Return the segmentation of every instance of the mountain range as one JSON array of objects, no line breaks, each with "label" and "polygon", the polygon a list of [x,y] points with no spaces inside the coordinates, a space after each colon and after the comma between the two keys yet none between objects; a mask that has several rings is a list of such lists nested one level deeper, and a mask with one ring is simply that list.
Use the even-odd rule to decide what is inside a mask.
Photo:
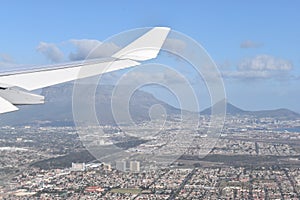
[{"label": "mountain range", "polygon": [[212,107],[215,107],[217,111],[221,109],[219,109],[222,105],[223,107],[225,102],[226,106],[226,114],[229,115],[237,115],[241,116],[245,115],[252,116],[258,118],[268,117],[284,119],[296,119],[300,118],[300,114],[285,108],[282,108],[270,110],[266,110],[252,111],[244,110],[235,106],[227,101],[226,99],[225,99],[218,102],[211,107],[207,108],[200,112],[200,114],[205,115],[210,115],[211,113]]},{"label": "mountain range", "polygon": [[[0,126],[13,125],[30,125],[34,124],[43,125],[52,125],[56,126],[65,125],[73,125],[72,100],[73,84],[62,84],[46,88],[42,90],[41,95],[45,95],[46,103],[41,105],[35,105],[21,106],[19,111],[0,115]],[[191,112],[183,111],[155,98],[152,94],[140,90],[136,90],[130,99],[129,108],[132,119],[136,122],[150,120],[149,113],[149,109],[154,105],[158,104],[164,107],[168,116],[174,116],[182,113],[189,114],[194,114]],[[111,99],[113,90],[113,86],[98,86],[95,96],[95,104],[90,106],[95,106],[98,119],[100,124],[115,124],[114,118],[111,109]],[[227,109],[227,115],[235,115],[240,116],[245,115],[249,115],[260,118],[261,117],[270,117],[294,119],[300,118],[299,114],[290,110],[282,108],[283,109],[256,111],[247,111],[239,108],[224,100],[223,100],[212,106],[218,107],[224,104],[225,101]],[[79,101],[84,101],[89,98],[91,98],[91,94],[88,92],[91,85],[85,85],[86,89]],[[200,115],[210,115],[212,107],[200,111]]]},{"label": "mountain range", "polygon": [[[37,105],[30,105],[20,106],[18,111],[0,115],[0,125],[4,126],[7,125],[26,125],[30,124],[49,125],[73,125],[72,95],[73,91],[73,84],[62,84],[49,87],[42,90],[41,95],[45,96],[46,102],[45,104]],[[79,103],[87,100],[88,99],[92,99],[93,94],[95,97],[95,103],[87,106],[95,106],[98,119],[100,124],[104,125],[107,124],[114,125],[115,123],[111,108],[111,99],[114,87],[112,86],[98,86],[95,95],[94,94],[90,92],[91,85],[82,85],[82,93],[80,96]],[[158,104],[163,106],[168,116],[180,114],[181,110],[155,98],[152,94],[138,90],[131,97],[129,105],[129,110],[133,121],[138,122],[151,119],[148,113],[149,109],[154,105]],[[84,112],[85,107],[79,108]]]}]

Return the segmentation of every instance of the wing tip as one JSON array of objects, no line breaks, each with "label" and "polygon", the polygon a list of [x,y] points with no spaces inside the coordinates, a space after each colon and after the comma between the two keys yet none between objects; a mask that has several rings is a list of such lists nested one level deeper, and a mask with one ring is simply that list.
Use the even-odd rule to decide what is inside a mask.
[{"label": "wing tip", "polygon": [[151,59],[156,58],[168,35],[171,28],[169,27],[153,27],[146,33],[113,55],[112,57],[117,58],[126,59],[130,59],[138,61],[143,61]]},{"label": "wing tip", "polygon": [[167,31],[170,31],[172,29],[170,27],[162,26],[155,26],[157,27],[153,27],[153,29],[159,29]]}]

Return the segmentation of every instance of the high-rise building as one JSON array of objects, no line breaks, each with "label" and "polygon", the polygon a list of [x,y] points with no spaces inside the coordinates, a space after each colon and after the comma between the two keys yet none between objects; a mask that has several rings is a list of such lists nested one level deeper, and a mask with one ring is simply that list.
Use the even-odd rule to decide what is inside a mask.
[{"label": "high-rise building", "polygon": [[126,161],[122,160],[123,161],[116,161],[116,169],[122,171],[126,171]]},{"label": "high-rise building", "polygon": [[140,162],[138,161],[130,161],[130,171],[135,172],[140,172]]}]

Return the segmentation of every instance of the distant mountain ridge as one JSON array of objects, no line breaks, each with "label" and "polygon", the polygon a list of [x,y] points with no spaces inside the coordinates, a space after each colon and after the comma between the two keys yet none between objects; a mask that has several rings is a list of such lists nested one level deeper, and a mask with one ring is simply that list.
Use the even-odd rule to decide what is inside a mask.
[{"label": "distant mountain ridge", "polygon": [[[39,105],[21,106],[19,111],[0,115],[0,126],[13,125],[37,125],[41,126],[44,125],[55,126],[74,125],[72,107],[72,102],[73,84],[62,84],[46,88],[42,91],[42,95],[44,95],[46,100],[46,104]],[[168,116],[174,116],[182,113],[191,114],[193,112],[184,111],[174,107],[156,98],[151,94],[140,90],[137,90],[131,97],[129,108],[131,116],[135,122],[145,121],[150,120],[149,113],[149,109],[154,105],[158,104],[164,107]],[[300,115],[297,113],[287,109],[281,109],[257,111],[249,111],[241,109],[233,105],[226,100],[222,100],[214,105],[218,109],[226,103],[227,111],[227,115],[239,116],[243,116],[247,115],[259,118],[264,117],[273,117],[285,119],[300,119]],[[95,102],[90,106],[95,106],[97,116],[99,120],[99,123],[104,125],[109,124],[114,125],[115,123],[111,108],[111,98],[113,90],[113,86],[98,86],[95,97]],[[84,90],[80,101],[85,101],[93,95],[88,92],[90,86],[86,84],[86,90]],[[201,115],[211,115],[211,107],[210,107],[200,112]]]},{"label": "distant mountain ridge", "polygon": [[[36,105],[20,106],[20,111],[8,113],[0,115],[0,125],[4,126],[9,125],[40,124],[38,125],[74,125],[73,120],[72,104],[73,84],[62,84],[53,86],[43,89],[41,95],[45,96],[46,104]],[[165,109],[168,115],[176,115],[181,113],[181,110],[155,98],[152,94],[139,90],[135,91],[130,100],[129,109],[132,117],[135,122],[150,120],[149,114],[149,110],[153,105],[158,104],[162,105]],[[111,99],[113,90],[113,86],[98,86],[95,96],[95,102],[90,106],[95,106],[98,119],[100,124],[115,124],[115,123],[111,108]],[[90,99],[94,94],[90,92],[91,85],[84,85],[79,101],[86,101],[86,99]],[[80,108],[80,105],[78,109],[85,109],[84,107]]]},{"label": "distant mountain ridge", "polygon": [[[200,112],[200,114],[205,115],[210,115],[211,113],[212,107],[216,107],[215,108],[217,111],[221,109],[219,108],[224,105],[225,102],[226,108],[226,114],[228,115],[232,115],[236,116],[240,115],[241,116],[246,115],[253,116],[258,118],[267,117],[279,118],[294,119],[298,119],[300,118],[300,114],[295,112],[288,109],[282,108],[271,110],[250,111],[244,110],[237,107],[230,103],[226,100],[223,99],[215,104],[211,107],[207,108]],[[215,114],[219,114],[221,113],[217,113]]]}]

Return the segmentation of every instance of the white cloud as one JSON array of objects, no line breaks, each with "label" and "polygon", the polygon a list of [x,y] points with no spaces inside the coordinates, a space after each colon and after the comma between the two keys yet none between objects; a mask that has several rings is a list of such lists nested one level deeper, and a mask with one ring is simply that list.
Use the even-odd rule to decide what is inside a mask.
[{"label": "white cloud", "polygon": [[9,55],[4,53],[1,53],[0,56],[0,60],[4,63],[13,63],[14,62],[13,58]]},{"label": "white cloud", "polygon": [[55,44],[43,42],[39,42],[41,43],[36,47],[37,51],[41,53],[48,59],[52,62],[59,62],[63,60],[64,59],[64,55],[63,53]]},{"label": "white cloud", "polygon": [[[88,59],[97,58],[108,57],[119,50],[121,48],[116,45],[112,43],[101,43],[103,42],[97,40],[83,39],[72,39],[67,42],[67,43],[71,43],[75,48],[73,52],[70,52],[69,56],[69,60],[73,61],[86,59],[88,56]],[[59,62],[63,60],[64,59],[64,55],[62,51],[58,48],[56,44],[43,42],[40,42],[36,49],[50,60],[50,61],[55,62]],[[63,44],[67,44],[64,41]]]},{"label": "white cloud", "polygon": [[12,68],[18,67],[18,65],[13,63],[9,62],[0,61],[0,66],[1,70],[11,69]]},{"label": "white cloud", "polygon": [[96,58],[108,57],[112,55],[120,49],[118,46],[112,43],[103,43],[97,40],[81,39],[82,40],[73,39],[69,42],[75,46],[75,52],[71,52],[69,56],[69,59],[73,61],[76,60],[83,60],[87,58],[88,57],[89,59]]},{"label": "white cloud", "polygon": [[276,58],[272,56],[268,55],[258,55],[257,57],[245,59],[240,62],[238,66],[238,69],[243,70],[253,70],[257,71],[270,70],[278,70],[287,71],[292,69],[292,63],[286,60],[280,58]]},{"label": "white cloud", "polygon": [[17,63],[16,64],[13,58],[9,55],[4,53],[0,53],[0,66],[1,70],[7,70],[16,69],[22,67],[23,67],[25,66]]},{"label": "white cloud", "polygon": [[138,68],[134,69],[123,75],[122,79],[125,81],[120,84],[129,85],[134,85],[140,83],[144,83],[151,82],[161,84],[170,85],[174,85],[187,84],[187,82],[186,77],[178,72],[174,71],[171,69],[163,69],[154,65],[152,69],[144,68]]},{"label": "white cloud", "polygon": [[165,49],[172,51],[179,54],[179,55],[185,51],[186,49],[186,43],[184,41],[177,39],[171,38],[167,38],[165,41],[165,42],[162,48]]},{"label": "white cloud", "polygon": [[260,79],[271,78],[276,76],[280,74],[276,73],[273,73],[269,71],[226,71],[222,73],[224,78],[230,78],[253,79]]},{"label": "white cloud", "polygon": [[[74,61],[88,59],[99,58],[110,57],[122,48],[111,42],[102,42],[98,40],[86,39],[70,39],[67,43],[74,45],[74,50],[69,53],[69,60]],[[36,50],[41,53],[53,62],[58,62],[63,60],[64,56],[63,52],[58,48],[56,44],[43,42],[40,42]],[[174,52],[180,54],[185,51],[186,47],[185,42],[178,39],[171,39],[173,38],[165,40],[164,48],[165,48]],[[63,44],[67,44],[64,41]]]},{"label": "white cloud", "polygon": [[262,43],[258,43],[250,40],[245,40],[247,41],[243,41],[240,45],[240,48],[258,48],[263,46],[263,44]]},{"label": "white cloud", "polygon": [[291,77],[289,73],[292,69],[293,68],[293,64],[289,61],[284,59],[278,58],[268,55],[259,55],[252,58],[248,58],[241,61],[238,65],[236,69],[237,70],[227,71],[223,71],[223,77],[227,78],[248,79],[269,79],[273,78],[278,79],[287,79]]}]

